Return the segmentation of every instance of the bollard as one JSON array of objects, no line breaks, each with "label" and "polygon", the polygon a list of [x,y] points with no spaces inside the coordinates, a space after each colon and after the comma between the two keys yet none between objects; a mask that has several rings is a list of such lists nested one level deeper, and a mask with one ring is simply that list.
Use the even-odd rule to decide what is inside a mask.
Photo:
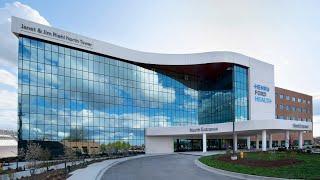
[{"label": "bollard", "polygon": [[240,158],[243,159],[244,155],[244,154],[241,150],[240,154]]}]

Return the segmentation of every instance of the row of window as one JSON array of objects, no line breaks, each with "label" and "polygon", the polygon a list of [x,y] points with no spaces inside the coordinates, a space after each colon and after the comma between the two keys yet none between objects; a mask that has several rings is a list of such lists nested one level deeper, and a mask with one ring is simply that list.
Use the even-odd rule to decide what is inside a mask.
[{"label": "row of window", "polygon": [[295,112],[306,113],[311,114],[311,110],[307,108],[303,108],[294,106],[279,104],[280,105],[276,105],[276,108],[280,108],[278,109],[283,110]]},{"label": "row of window", "polygon": [[144,127],[159,127],[228,122],[233,120],[240,121],[248,119],[248,75],[247,68],[233,65],[230,71],[226,68],[219,79],[211,82],[204,80],[196,75],[189,75],[156,69],[152,70],[129,63],[60,46],[31,39],[19,37],[19,50],[18,67],[19,81],[18,100],[21,107],[22,115],[20,126],[23,140],[42,139],[57,141],[67,140],[80,141],[94,140],[100,143],[106,143],[121,140],[128,142],[132,145],[144,145]]},{"label": "row of window", "polygon": [[294,120],[305,121],[312,122],[312,119],[308,118],[304,118],[293,116],[283,116],[279,115],[275,117],[278,119],[290,120]]},{"label": "row of window", "polygon": [[248,119],[248,97],[248,84],[247,79],[248,77],[247,72],[248,74],[247,69],[237,66],[235,67],[234,76],[235,80],[234,84],[235,108],[235,121],[243,121]]},{"label": "row of window", "polygon": [[[272,143],[272,147],[284,147],[285,145],[285,140],[273,140]],[[304,144],[303,142],[304,145],[309,145],[311,144],[311,140],[304,140]],[[298,144],[298,140],[293,140],[293,145],[297,146]],[[251,141],[251,146],[255,145],[253,146],[255,146],[256,142],[257,141]],[[259,145],[261,149],[262,146],[262,141],[259,141]],[[269,142],[267,139],[267,143],[269,146]]]},{"label": "row of window", "polygon": [[292,97],[288,95],[285,95],[276,93],[276,97],[280,96],[278,97],[281,99],[285,99],[289,101],[301,103],[306,104],[311,104],[311,101],[309,100],[304,99],[300,98],[297,98],[292,96]]}]

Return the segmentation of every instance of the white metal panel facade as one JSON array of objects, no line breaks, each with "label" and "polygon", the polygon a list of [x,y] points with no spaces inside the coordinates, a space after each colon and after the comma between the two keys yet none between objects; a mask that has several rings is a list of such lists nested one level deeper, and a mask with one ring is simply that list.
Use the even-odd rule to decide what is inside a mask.
[{"label": "white metal panel facade", "polygon": [[[144,52],[129,49],[110,44],[105,42],[93,39],[73,33],[65,31],[55,28],[24,20],[16,17],[12,17],[12,32],[18,35],[20,34],[68,46],[74,47],[92,52],[114,57],[133,62],[138,62],[148,64],[171,65],[187,65],[226,62],[229,63],[233,63],[245,66],[249,68],[249,120],[266,120],[275,118],[274,74],[274,69],[273,65],[255,59],[235,52],[217,51],[201,53],[187,54],[164,54]],[[270,90],[266,93],[266,97],[271,101],[267,103],[256,101],[256,85],[267,87]]]}]

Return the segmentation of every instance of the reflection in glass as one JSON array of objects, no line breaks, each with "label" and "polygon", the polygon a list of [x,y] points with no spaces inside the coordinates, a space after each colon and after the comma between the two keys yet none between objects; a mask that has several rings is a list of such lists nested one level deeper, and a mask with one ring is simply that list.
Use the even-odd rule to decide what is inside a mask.
[{"label": "reflection in glass", "polygon": [[[232,64],[209,64],[216,70],[203,75],[200,71],[181,71],[181,67],[140,64],[132,64],[107,57],[80,51],[62,46],[23,37],[19,37],[19,101],[22,105],[23,116],[22,121],[22,140],[35,140],[56,141],[66,143],[84,143],[104,144],[119,141],[125,141],[134,146],[144,146],[144,128],[151,127],[183,126],[187,125],[229,122],[234,120],[239,121],[248,120],[248,72],[247,68]],[[206,65],[195,65],[194,68],[206,68]]]}]

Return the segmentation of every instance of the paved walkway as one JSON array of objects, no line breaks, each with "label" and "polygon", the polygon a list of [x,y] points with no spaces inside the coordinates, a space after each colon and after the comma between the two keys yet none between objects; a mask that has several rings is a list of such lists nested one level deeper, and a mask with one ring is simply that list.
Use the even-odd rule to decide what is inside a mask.
[{"label": "paved walkway", "polygon": [[138,155],[136,156],[126,157],[122,158],[105,160],[105,161],[94,163],[89,165],[85,168],[76,170],[70,173],[71,176],[67,179],[70,180],[77,180],[81,179],[90,180],[99,180],[103,174],[104,170],[110,167],[114,164],[132,159],[139,158],[146,156],[147,155]]},{"label": "paved walkway", "polygon": [[169,154],[171,155],[166,155],[147,157],[140,158],[122,162],[113,166],[106,171],[103,175],[101,179],[106,180],[151,180],[149,179],[156,180],[172,180],[194,180],[198,179],[205,180],[211,180],[215,179],[224,180],[236,179],[217,174],[215,174],[202,169],[196,166],[194,162],[199,156],[192,155],[178,154]]}]

